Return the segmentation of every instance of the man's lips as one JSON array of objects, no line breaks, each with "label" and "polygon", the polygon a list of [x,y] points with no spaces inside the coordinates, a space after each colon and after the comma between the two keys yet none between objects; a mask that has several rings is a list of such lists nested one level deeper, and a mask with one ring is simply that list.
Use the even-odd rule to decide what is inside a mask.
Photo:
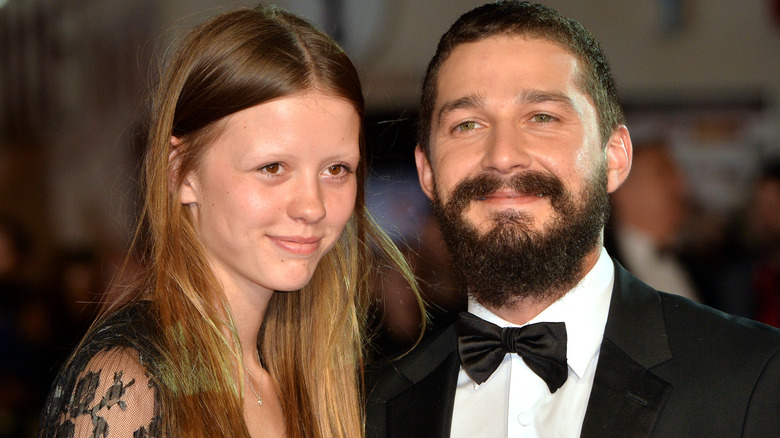
[{"label": "man's lips", "polygon": [[530,198],[541,198],[545,196],[544,193],[524,193],[513,190],[500,190],[495,192],[478,196],[476,199],[480,201],[505,201],[520,200],[522,199],[527,200]]},{"label": "man's lips", "polygon": [[318,249],[322,239],[318,237],[290,236],[268,236],[277,246],[288,252],[298,255],[310,255]]}]

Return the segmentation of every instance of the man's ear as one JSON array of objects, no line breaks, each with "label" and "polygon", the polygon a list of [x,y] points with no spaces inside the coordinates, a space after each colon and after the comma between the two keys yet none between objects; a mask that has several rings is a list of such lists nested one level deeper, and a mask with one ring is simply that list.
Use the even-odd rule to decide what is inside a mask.
[{"label": "man's ear", "polygon": [[628,176],[630,171],[632,160],[632,144],[628,129],[625,125],[621,125],[613,131],[606,145],[607,173],[608,183],[607,187],[608,193],[612,193],[619,188]]},{"label": "man's ear", "polygon": [[429,199],[433,200],[434,196],[434,178],[432,168],[424,150],[423,150],[419,144],[415,147],[415,158],[419,181],[423,191]]},{"label": "man's ear", "polygon": [[193,203],[197,203],[197,180],[193,172],[181,178],[181,185],[178,184],[180,177],[179,173],[181,168],[182,152],[182,144],[180,139],[171,135],[168,168],[168,178],[169,192],[174,194],[178,193],[179,201],[185,205]]}]

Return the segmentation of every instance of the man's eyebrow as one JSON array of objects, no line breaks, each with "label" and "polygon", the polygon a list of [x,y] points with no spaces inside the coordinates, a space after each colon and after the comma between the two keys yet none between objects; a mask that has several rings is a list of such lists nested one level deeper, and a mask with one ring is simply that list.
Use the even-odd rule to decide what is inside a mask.
[{"label": "man's eyebrow", "polygon": [[456,110],[466,108],[476,108],[484,105],[484,97],[474,94],[470,95],[467,95],[451,101],[445,102],[438,111],[437,120],[437,125],[441,125],[442,122],[448,114]]},{"label": "man's eyebrow", "polygon": [[578,114],[580,114],[580,110],[569,96],[561,93],[536,90],[523,90],[516,95],[516,102],[520,104],[537,103],[551,102],[568,108],[574,111]]},{"label": "man's eyebrow", "polygon": [[[521,104],[526,104],[550,102],[570,109],[581,116],[581,111],[574,102],[568,95],[561,93],[533,89],[520,91],[515,98],[516,103]],[[437,114],[437,124],[440,125],[448,114],[459,109],[468,108],[477,108],[485,105],[485,97],[478,94],[471,94],[444,103],[439,110]]]}]

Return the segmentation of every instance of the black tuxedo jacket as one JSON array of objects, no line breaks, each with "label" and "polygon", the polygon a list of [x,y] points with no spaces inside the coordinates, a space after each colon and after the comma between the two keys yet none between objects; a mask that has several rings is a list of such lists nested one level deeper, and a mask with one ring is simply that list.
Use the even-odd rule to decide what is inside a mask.
[{"label": "black tuxedo jacket", "polygon": [[[680,297],[658,292],[640,281],[616,263],[616,275],[609,313],[593,386],[581,433],[581,437],[780,437],[780,331],[748,320],[724,314]],[[369,373],[367,401],[367,438],[449,437],[459,362],[454,330],[451,326],[427,339],[407,356],[380,366]]]}]

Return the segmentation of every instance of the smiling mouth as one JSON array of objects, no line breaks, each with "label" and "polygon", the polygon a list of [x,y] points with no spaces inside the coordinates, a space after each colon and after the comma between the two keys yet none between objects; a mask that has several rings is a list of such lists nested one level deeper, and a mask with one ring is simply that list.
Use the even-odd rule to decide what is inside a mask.
[{"label": "smiling mouth", "polygon": [[510,200],[522,198],[542,198],[546,195],[543,193],[523,193],[512,190],[506,191],[508,190],[500,191],[488,194],[481,195],[476,197],[477,201],[496,200]]},{"label": "smiling mouth", "polygon": [[306,256],[315,252],[320,247],[321,238],[311,237],[310,238],[298,236],[269,236],[272,241],[279,247],[285,251],[297,255]]}]

